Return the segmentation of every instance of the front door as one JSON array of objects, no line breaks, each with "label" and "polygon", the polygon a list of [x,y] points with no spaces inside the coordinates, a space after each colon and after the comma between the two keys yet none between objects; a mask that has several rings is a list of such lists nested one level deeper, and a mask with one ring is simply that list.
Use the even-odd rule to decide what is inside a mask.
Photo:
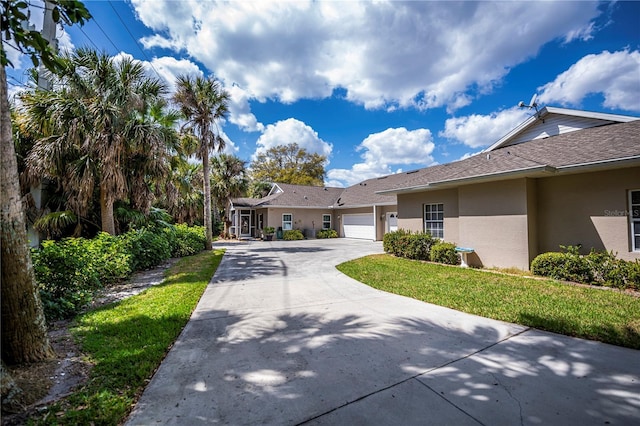
[{"label": "front door", "polygon": [[397,231],[398,227],[397,226],[397,212],[391,212],[393,213],[388,213],[386,214],[387,232],[392,232]]},{"label": "front door", "polygon": [[245,212],[243,211],[240,216],[240,237],[247,237],[251,236],[251,216],[249,211]]}]

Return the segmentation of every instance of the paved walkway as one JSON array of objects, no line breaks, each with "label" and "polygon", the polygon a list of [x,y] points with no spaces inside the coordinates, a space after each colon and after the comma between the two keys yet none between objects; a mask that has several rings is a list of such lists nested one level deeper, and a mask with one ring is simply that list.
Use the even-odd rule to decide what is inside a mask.
[{"label": "paved walkway", "polygon": [[276,425],[605,425],[640,424],[640,352],[633,350],[532,330],[524,327],[470,315],[375,290],[340,274],[333,266],[345,260],[383,251],[381,244],[353,239],[232,243],[187,326],[140,399],[127,425],[271,424]]}]

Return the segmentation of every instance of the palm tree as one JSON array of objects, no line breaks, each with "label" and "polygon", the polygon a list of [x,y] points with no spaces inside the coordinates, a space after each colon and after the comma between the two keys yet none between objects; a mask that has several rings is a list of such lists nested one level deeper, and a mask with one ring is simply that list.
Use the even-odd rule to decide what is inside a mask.
[{"label": "palm tree", "polygon": [[196,155],[202,162],[203,175],[204,211],[204,220],[207,250],[212,249],[212,227],[210,173],[209,153],[216,148],[220,151],[224,148],[225,143],[221,136],[217,125],[217,121],[227,116],[229,95],[221,86],[220,82],[213,78],[179,76],[177,80],[176,89],[173,99],[178,104],[186,122],[182,128],[185,133],[195,136],[198,141]]},{"label": "palm tree", "polygon": [[216,201],[216,205],[218,213],[225,209],[231,198],[238,197],[247,191],[248,187],[248,181],[245,161],[235,156],[226,154],[221,154],[212,158],[211,162],[212,172],[211,179],[212,183],[212,193]]},{"label": "palm tree", "polygon": [[166,128],[153,120],[152,112],[166,88],[159,80],[147,77],[143,65],[138,61],[126,58],[117,62],[105,54],[89,49],[79,49],[64,58],[67,65],[65,71],[56,83],[54,89],[48,92],[38,90],[24,94],[22,100],[34,132],[42,135],[27,157],[27,174],[33,178],[49,177],[58,181],[66,194],[68,208],[80,217],[86,216],[93,205],[95,190],[98,194],[102,230],[115,235],[114,205],[116,201],[131,198],[132,203],[148,211],[152,199],[148,179],[166,174],[167,146],[173,139]]},{"label": "palm tree", "polygon": [[189,225],[199,224],[203,224],[203,209],[204,207],[202,187],[203,187],[202,166],[200,163],[192,163],[177,155],[173,160],[173,165],[169,180],[170,188],[167,189],[165,198],[161,204],[174,218],[177,223],[185,223]]}]

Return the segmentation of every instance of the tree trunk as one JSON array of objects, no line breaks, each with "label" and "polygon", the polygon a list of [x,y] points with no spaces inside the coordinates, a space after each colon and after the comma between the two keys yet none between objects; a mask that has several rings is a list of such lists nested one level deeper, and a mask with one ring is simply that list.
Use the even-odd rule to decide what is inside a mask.
[{"label": "tree trunk", "polygon": [[204,219],[206,242],[206,250],[212,250],[212,223],[211,200],[210,168],[208,151],[206,148],[203,152],[203,177],[204,207]]},{"label": "tree trunk", "polygon": [[10,364],[15,364],[39,361],[55,356],[48,339],[45,319],[35,279],[27,237],[24,213],[19,188],[17,163],[11,127],[5,68],[0,66],[1,137],[0,142],[0,206],[1,214],[0,218],[1,274],[0,286],[1,290],[1,324],[2,360]]},{"label": "tree trunk", "polygon": [[101,182],[100,189],[100,199],[101,217],[101,221],[102,231],[110,234],[111,235],[116,235],[115,225],[114,210],[114,203],[112,199],[109,195],[105,184]]}]

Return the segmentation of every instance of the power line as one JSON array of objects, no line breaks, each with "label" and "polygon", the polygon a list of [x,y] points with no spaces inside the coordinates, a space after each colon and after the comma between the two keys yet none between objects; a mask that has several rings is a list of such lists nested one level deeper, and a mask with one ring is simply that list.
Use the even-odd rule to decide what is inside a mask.
[{"label": "power line", "polygon": [[114,6],[111,0],[108,0],[108,2],[118,18],[129,35],[139,49],[142,54],[149,64],[158,77],[162,80],[162,78],[157,70],[156,70],[151,61],[136,38],[135,38]]},{"label": "power line", "polygon": [[116,51],[116,53],[119,53],[120,50],[111,39],[101,26],[95,17],[94,16],[93,20],[100,30],[109,41],[112,45]]}]

